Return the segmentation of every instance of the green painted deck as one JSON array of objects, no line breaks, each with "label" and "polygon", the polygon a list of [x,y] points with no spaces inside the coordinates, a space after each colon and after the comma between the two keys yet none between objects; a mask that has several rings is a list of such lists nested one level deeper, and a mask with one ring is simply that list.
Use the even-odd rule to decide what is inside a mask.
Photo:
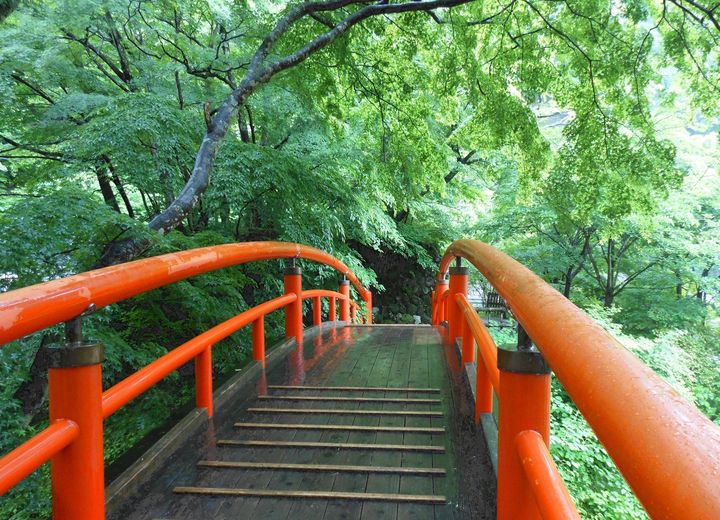
[{"label": "green painted deck", "polygon": [[202,425],[148,483],[112,511],[111,518],[146,519],[239,519],[400,519],[495,518],[495,479],[483,438],[472,421],[473,405],[455,349],[443,343],[438,331],[426,326],[355,326],[338,328],[325,323],[318,334],[305,340],[301,349],[289,349],[264,371],[260,370],[220,409],[213,420]]}]

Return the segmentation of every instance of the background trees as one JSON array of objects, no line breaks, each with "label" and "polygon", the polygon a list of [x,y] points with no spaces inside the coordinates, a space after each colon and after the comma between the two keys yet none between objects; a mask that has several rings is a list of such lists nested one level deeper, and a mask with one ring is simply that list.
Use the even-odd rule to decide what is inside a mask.
[{"label": "background trees", "polygon": [[[593,310],[609,326],[621,325],[646,352],[686,350],[699,375],[688,392],[715,419],[717,366],[715,308],[719,274],[717,136],[720,32],[714,7],[696,2],[508,1],[487,2],[439,1],[232,2],[115,0],[0,3],[0,42],[0,290],[7,290],[132,257],[231,241],[278,239],[309,243],[339,256],[377,291],[378,318],[393,321],[428,315],[429,281],[439,253],[450,239],[468,236],[490,240],[520,259],[579,304]],[[108,346],[107,379],[113,381],[199,331],[280,290],[276,264],[241,267],[152,293],[94,316],[90,330]],[[0,375],[3,379],[0,448],[4,450],[29,433],[44,414],[42,344],[52,337],[26,339],[0,350]],[[186,393],[183,373],[108,424],[108,462],[168,418],[168,397]],[[42,488],[35,480],[1,505],[17,515],[39,516],[47,504],[36,497]],[[217,370],[228,373],[248,356],[242,335],[219,350]],[[587,513],[608,517],[632,509],[603,510],[598,495],[578,497]],[[330,272],[307,265],[313,285],[336,284]],[[618,475],[608,469],[601,478],[621,487]],[[672,377],[688,357],[663,367]],[[578,458],[601,449],[578,444]],[[595,455],[582,460],[590,476]]]}]

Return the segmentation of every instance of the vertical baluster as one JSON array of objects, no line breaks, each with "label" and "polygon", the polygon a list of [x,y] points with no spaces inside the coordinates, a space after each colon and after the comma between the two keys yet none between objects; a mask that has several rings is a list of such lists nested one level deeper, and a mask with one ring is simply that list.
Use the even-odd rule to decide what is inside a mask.
[{"label": "vertical baluster", "polygon": [[102,373],[101,364],[104,360],[104,350],[101,344],[83,342],[81,318],[79,317],[66,323],[66,345],[51,348],[51,360],[48,374],[50,422],[60,419],[68,419],[76,423],[79,428],[78,438],[51,459],[51,469],[53,516],[57,520],[101,520],[105,518],[104,499],[103,418],[102,409]]},{"label": "vertical baluster", "polygon": [[539,433],[549,446],[550,418],[550,370],[540,352],[531,349],[531,344],[524,330],[519,326],[518,351],[498,349],[498,367],[500,371],[500,389],[497,505],[498,503],[497,518],[501,520],[528,519],[537,519],[541,518],[523,470],[521,461],[516,450],[515,440],[520,431],[533,430]]}]

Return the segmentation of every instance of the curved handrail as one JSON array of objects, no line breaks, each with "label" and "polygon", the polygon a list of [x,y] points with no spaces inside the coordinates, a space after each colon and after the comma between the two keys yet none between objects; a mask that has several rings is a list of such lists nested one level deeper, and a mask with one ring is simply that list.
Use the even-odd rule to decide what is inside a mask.
[{"label": "curved handrail", "polygon": [[[487,244],[473,240],[457,240],[449,246],[440,263],[438,279],[442,279],[453,259],[459,256],[465,258],[481,272],[505,300],[515,316],[541,352],[651,517],[664,518],[720,518],[720,495],[717,491],[720,472],[720,429],[689,403],[684,400],[664,381],[582,311],[540,278],[518,262]],[[678,485],[677,475],[682,475],[682,485]]]},{"label": "curved handrail", "polygon": [[319,289],[303,290],[302,293],[302,298],[305,299],[320,297],[336,298],[340,300],[349,299],[349,297],[339,292],[330,290]]},{"label": "curved handrail", "polygon": [[497,347],[489,332],[475,310],[463,294],[456,294],[455,299],[464,315],[467,324],[470,328],[473,337],[478,345],[480,354],[483,361],[484,369],[488,374],[491,383],[497,394],[499,391],[499,370],[497,367]]},{"label": "curved handrail", "polygon": [[364,300],[368,300],[368,292],[347,265],[321,250],[295,243],[277,242],[249,242],[214,246],[173,253],[104,268],[11,291],[0,295],[0,345],[40,330],[76,317],[87,310],[92,303],[97,309],[159,287],[207,272],[252,261],[285,258],[302,258],[330,266],[346,276],[356,288]]},{"label": "curved handrail", "polygon": [[434,313],[433,320],[434,321],[439,318],[441,311],[441,307],[445,305],[450,294],[449,291],[445,291],[440,295],[439,300],[437,299],[433,309]]},{"label": "curved handrail", "polygon": [[[102,512],[103,497],[102,456],[102,421],[187,362],[195,359],[196,403],[199,408],[206,408],[208,417],[213,416],[212,371],[212,346],[252,322],[253,358],[265,365],[264,342],[264,318],[268,313],[294,305],[292,327],[299,325],[300,330],[290,329],[286,319],[286,336],[298,339],[302,329],[302,308],[298,303],[304,294],[315,297],[326,296],[348,300],[353,306],[353,317],[357,304],[350,299],[347,283],[341,285],[346,294],[322,290],[301,292],[299,279],[293,281],[294,289],[288,289],[286,273],[286,294],[251,308],[191,339],[103,392],[100,366],[96,364],[76,368],[62,367],[54,385],[50,384],[51,402],[57,402],[55,417],[59,420],[0,459],[0,495],[57,453],[72,444],[75,450],[73,457],[64,457],[62,466],[53,477],[53,492],[64,496],[74,493],[70,480],[79,472],[86,488],[84,495],[91,503],[93,513]],[[323,251],[299,244],[278,242],[256,242],[209,247],[170,254],[97,270],[13,291],[0,295],[0,345],[55,324],[78,317],[92,304],[96,309],[156,288],[202,273],[252,261],[282,258],[303,258],[331,266],[347,277],[355,286],[369,309],[372,297],[346,265]],[[87,504],[64,500],[61,517],[76,518]],[[99,391],[88,391],[91,397],[78,406],[76,400],[88,386]]]},{"label": "curved handrail", "polygon": [[103,418],[107,418],[130,401],[146,391],[162,379],[200,354],[204,350],[229,336],[241,328],[251,323],[255,320],[283,307],[297,300],[297,294],[291,293],[276,298],[255,306],[212,328],[181,345],[104,391],[102,397],[102,408]]},{"label": "curved handrail", "polygon": [[517,435],[515,443],[520,460],[535,501],[542,516],[543,520],[568,520],[573,519],[580,520],[580,517],[548,450],[543,438],[539,433],[533,430],[525,430]]}]

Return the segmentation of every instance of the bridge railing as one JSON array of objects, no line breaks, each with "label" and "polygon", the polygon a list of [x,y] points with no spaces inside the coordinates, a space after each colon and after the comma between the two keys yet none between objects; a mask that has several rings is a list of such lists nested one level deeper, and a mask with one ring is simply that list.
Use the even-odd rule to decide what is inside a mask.
[{"label": "bridge railing", "polygon": [[[340,321],[354,322],[359,305],[350,298],[350,282],[354,285],[367,306],[365,322],[372,323],[372,296],[344,263],[320,250],[299,244],[276,242],[257,242],[216,246],[170,254],[106,268],[13,291],[0,295],[0,345],[62,322],[66,324],[67,345],[52,349],[51,364],[48,374],[50,426],[0,459],[0,496],[44,463],[51,460],[53,516],[56,520],[98,520],[104,518],[103,420],[177,369],[194,359],[196,382],[196,406],[206,409],[210,418],[213,414],[212,347],[246,325],[252,324],[253,359],[265,365],[264,316],[285,308],[285,336],[302,342],[303,326],[302,299],[311,297],[314,301],[313,322],[318,325],[322,320],[320,298],[330,297],[328,317],[331,322],[336,318],[336,301],[340,304]],[[82,316],[105,306],[192,276],[248,262],[282,258],[302,258],[331,266],[344,276],[338,291],[316,290],[302,291],[302,269],[293,266],[286,269],[284,275],[285,294],[247,310],[193,338],[106,390],[102,390],[101,364],[104,358],[102,345],[85,342],[82,335]]]},{"label": "bridge railing", "polygon": [[[492,412],[492,389],[497,393],[499,402],[498,449],[498,519],[543,519],[578,518],[577,512],[549,454],[550,406],[550,369],[555,373],[651,518],[720,519],[720,429],[576,306],[524,266],[489,245],[472,239],[453,242],[441,260],[432,300],[433,324],[447,323],[449,339],[462,338],[462,361],[473,362],[477,341],[479,356],[477,361],[476,416]],[[483,274],[505,301],[520,325],[518,347],[515,351],[498,349],[476,312],[466,299],[468,270],[459,263],[463,257]],[[449,282],[444,278],[453,259],[458,263],[449,269]]]}]

